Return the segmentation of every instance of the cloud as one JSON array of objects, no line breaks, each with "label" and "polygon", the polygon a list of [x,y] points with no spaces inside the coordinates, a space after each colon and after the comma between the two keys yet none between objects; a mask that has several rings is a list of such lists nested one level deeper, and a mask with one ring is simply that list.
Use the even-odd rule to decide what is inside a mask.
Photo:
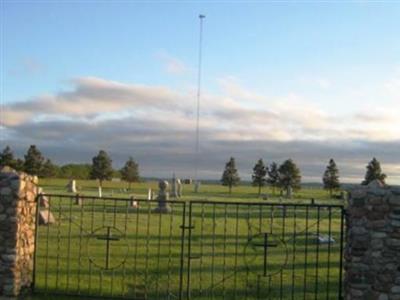
[{"label": "cloud", "polygon": [[188,67],[184,62],[177,58],[170,55],[164,51],[163,51],[156,53],[156,57],[162,61],[164,69],[168,74],[177,75],[184,75],[188,73],[189,72],[189,68]]},{"label": "cloud", "polygon": [[384,88],[390,93],[394,94],[398,96],[400,93],[400,76],[396,77],[386,81],[384,84]]},{"label": "cloud", "polygon": [[328,79],[323,77],[311,76],[304,76],[298,79],[298,81],[303,85],[307,85],[319,88],[325,90],[329,89],[332,87],[332,83],[331,80]]},{"label": "cloud", "polygon": [[179,94],[165,87],[138,85],[129,85],[92,77],[78,78],[73,80],[74,88],[73,90],[52,95],[44,95],[32,98],[28,100],[8,105],[4,105],[3,110],[3,117],[0,123],[4,126],[14,126],[25,122],[48,117],[86,118],[92,120],[104,114],[120,113],[125,111],[140,114],[143,109],[148,113],[162,109],[167,109],[185,107],[185,99]]},{"label": "cloud", "polygon": [[[110,152],[116,164],[122,164],[127,157],[132,155],[140,162],[144,176],[168,176],[174,172],[190,177],[194,159],[195,103],[196,98],[194,91],[183,92],[163,86],[157,86],[122,83],[95,77],[85,77],[72,80],[70,90],[31,98],[23,102],[3,105],[0,130],[4,139],[4,144],[9,144],[21,153],[31,144],[36,144],[51,158],[63,163],[71,161],[88,161],[101,147]],[[201,175],[218,179],[225,160],[231,156],[236,157],[244,178],[250,178],[250,171],[255,160],[261,157],[268,161],[280,162],[289,157],[295,159],[303,170],[305,179],[318,180],[328,160],[333,156],[341,167],[342,175],[350,180],[361,181],[366,163],[376,155],[387,168],[389,177],[400,179],[400,158],[398,154],[400,143],[398,132],[400,125],[397,111],[383,105],[378,108],[364,107],[353,114],[341,115],[323,109],[297,94],[290,94],[277,97],[269,97],[258,94],[243,86],[235,79],[230,78],[218,81],[221,85],[220,93],[204,93],[201,105],[200,133]]]},{"label": "cloud", "polygon": [[232,76],[228,76],[217,79],[217,83],[218,83],[222,91],[225,95],[239,99],[245,100],[256,101],[264,101],[266,100],[265,96],[258,94],[243,86],[243,84],[236,78]]}]

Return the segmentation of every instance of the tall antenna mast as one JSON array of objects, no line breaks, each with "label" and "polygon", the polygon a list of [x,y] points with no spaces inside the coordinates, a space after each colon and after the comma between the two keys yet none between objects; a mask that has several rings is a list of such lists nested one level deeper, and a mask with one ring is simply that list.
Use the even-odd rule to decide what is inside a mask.
[{"label": "tall antenna mast", "polygon": [[198,70],[197,93],[197,107],[196,130],[196,144],[195,148],[196,152],[195,163],[195,192],[197,193],[199,189],[200,183],[198,179],[198,175],[199,155],[199,133],[200,113],[200,109],[201,87],[201,78],[202,56],[202,44],[203,24],[203,20],[206,16],[201,14],[199,16],[200,25],[199,40],[199,47],[198,66]]}]

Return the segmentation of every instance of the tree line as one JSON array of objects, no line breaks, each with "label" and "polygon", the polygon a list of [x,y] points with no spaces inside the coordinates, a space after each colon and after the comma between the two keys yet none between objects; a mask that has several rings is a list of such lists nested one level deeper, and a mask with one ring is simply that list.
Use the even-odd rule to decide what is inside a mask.
[{"label": "tree line", "polygon": [[[18,171],[23,171],[29,174],[45,178],[98,179],[101,186],[104,180],[109,180],[114,177],[118,177],[128,182],[130,187],[132,183],[140,180],[138,163],[131,157],[126,161],[124,166],[118,170],[113,169],[112,164],[112,160],[106,151],[100,150],[97,155],[92,158],[92,164],[68,164],[60,166],[56,165],[49,159],[44,157],[39,149],[35,145],[31,145],[22,159],[15,157],[10,147],[6,146],[0,154],[0,166],[9,166]],[[286,192],[288,196],[292,190],[297,190],[301,188],[301,171],[292,159],[287,159],[279,166],[275,161],[268,165],[260,158],[253,167],[252,180],[253,186],[258,187],[258,195],[260,195],[262,187],[269,185],[275,194],[275,189],[279,189]],[[330,159],[321,179],[325,190],[329,190],[331,195],[335,191],[340,189],[339,170],[334,159]],[[230,194],[233,187],[240,183],[240,177],[236,165],[235,158],[231,157],[225,166],[221,180],[222,185],[228,186]],[[374,157],[367,165],[365,177],[361,184],[366,185],[372,181],[377,179],[384,183],[387,176],[381,170],[380,162]]]},{"label": "tree line", "polygon": [[[288,159],[278,166],[277,162],[273,162],[269,165],[266,165],[261,157],[253,167],[252,178],[252,185],[258,188],[258,196],[260,196],[262,187],[268,185],[272,188],[274,195],[277,188],[282,192],[285,191],[288,196],[290,196],[292,190],[297,190],[301,188],[301,174],[300,170],[296,164],[292,159]],[[322,176],[322,181],[324,189],[329,190],[331,197],[334,191],[340,190],[339,170],[334,160],[335,159],[330,159]],[[238,185],[241,180],[236,167],[235,158],[231,157],[225,165],[221,180],[222,185],[228,186],[230,194],[232,191],[232,187]],[[364,179],[361,183],[363,185],[367,185],[372,181],[378,179],[385,185],[386,174],[382,173],[380,162],[374,157],[368,164],[366,167],[366,173]]]},{"label": "tree line", "polygon": [[104,180],[109,180],[114,177],[118,177],[128,182],[130,187],[132,183],[140,180],[139,171],[139,167],[132,157],[129,157],[122,169],[116,170],[112,168],[112,160],[105,150],[101,150],[92,160],[92,164],[67,164],[60,166],[54,163],[49,159],[44,157],[36,145],[31,145],[24,156],[24,159],[16,158],[13,152],[9,146],[6,146],[0,154],[0,166],[8,166],[18,171],[23,171],[29,174],[38,176],[42,178],[98,179],[101,186]]}]

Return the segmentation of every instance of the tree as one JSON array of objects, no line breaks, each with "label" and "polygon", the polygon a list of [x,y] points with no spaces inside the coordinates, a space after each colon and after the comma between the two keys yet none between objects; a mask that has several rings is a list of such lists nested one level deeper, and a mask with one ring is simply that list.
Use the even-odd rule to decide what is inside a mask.
[{"label": "tree", "polygon": [[282,189],[286,190],[288,196],[290,195],[289,191],[290,189],[294,189],[295,190],[300,188],[301,186],[301,176],[300,171],[296,164],[291,160],[293,159],[288,159],[281,165],[280,165],[278,170],[279,174],[279,185]]},{"label": "tree", "polygon": [[24,169],[24,161],[22,160],[23,159],[17,158],[15,162],[14,169],[18,171],[23,171]]},{"label": "tree", "polygon": [[15,158],[14,160],[14,155],[9,146],[7,145],[0,154],[0,167],[4,166],[8,166],[12,168],[15,168],[16,162]]},{"label": "tree", "polygon": [[268,169],[268,174],[267,183],[271,186],[273,190],[273,194],[275,194],[275,189],[279,184],[279,175],[277,163],[273,162]]},{"label": "tree", "polygon": [[101,187],[104,180],[108,180],[111,179],[113,172],[112,165],[112,161],[108,155],[104,150],[100,150],[97,156],[93,157],[92,162],[92,167],[90,175],[90,178],[99,180],[100,186]]},{"label": "tree", "polygon": [[330,195],[332,198],[332,194],[333,190],[340,188],[339,176],[339,172],[336,164],[334,160],[330,159],[329,163],[327,166],[322,178],[323,184],[325,189],[330,191]]},{"label": "tree", "polygon": [[28,150],[26,155],[25,156],[24,167],[24,171],[29,174],[34,175],[40,175],[41,173],[44,161],[44,158],[41,153],[37,148],[36,145],[31,145]]},{"label": "tree", "polygon": [[237,169],[236,170],[235,160],[232,156],[229,161],[226,163],[224,171],[221,179],[222,185],[230,187],[229,188],[229,192],[231,195],[232,187],[232,186],[236,186],[240,181],[240,177],[239,177]]},{"label": "tree", "polygon": [[125,163],[124,167],[120,170],[121,176],[121,178],[129,183],[129,189],[131,189],[131,183],[139,180],[139,175],[138,164],[134,161],[132,157],[130,157],[128,161]]},{"label": "tree", "polygon": [[59,172],[59,167],[53,164],[50,159],[47,159],[43,165],[42,168],[40,175],[41,177],[48,178],[52,178],[57,176]]},{"label": "tree", "polygon": [[252,182],[253,186],[258,186],[258,196],[260,196],[261,192],[261,188],[265,185],[266,181],[266,175],[268,170],[264,163],[262,159],[259,159],[258,161],[253,168]]},{"label": "tree", "polygon": [[367,171],[366,172],[364,182],[363,180],[362,185],[367,185],[371,182],[375,180],[378,180],[385,184],[385,180],[387,176],[386,174],[382,173],[380,162],[374,157],[369,163],[366,167]]}]

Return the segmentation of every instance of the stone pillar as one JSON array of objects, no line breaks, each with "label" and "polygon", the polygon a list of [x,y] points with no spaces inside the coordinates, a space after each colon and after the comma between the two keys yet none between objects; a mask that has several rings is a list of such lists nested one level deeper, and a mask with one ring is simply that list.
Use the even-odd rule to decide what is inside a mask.
[{"label": "stone pillar", "polygon": [[400,188],[387,188],[378,181],[374,181],[367,186],[361,186],[350,192],[347,220],[347,232],[345,254],[345,299],[358,300],[368,299],[387,300],[400,300]]},{"label": "stone pillar", "polygon": [[32,282],[34,253],[36,208],[36,204],[35,200],[37,193],[37,177],[33,177],[23,173],[17,173],[10,168],[4,167],[0,172],[0,296],[17,296],[22,289],[31,287]]}]

